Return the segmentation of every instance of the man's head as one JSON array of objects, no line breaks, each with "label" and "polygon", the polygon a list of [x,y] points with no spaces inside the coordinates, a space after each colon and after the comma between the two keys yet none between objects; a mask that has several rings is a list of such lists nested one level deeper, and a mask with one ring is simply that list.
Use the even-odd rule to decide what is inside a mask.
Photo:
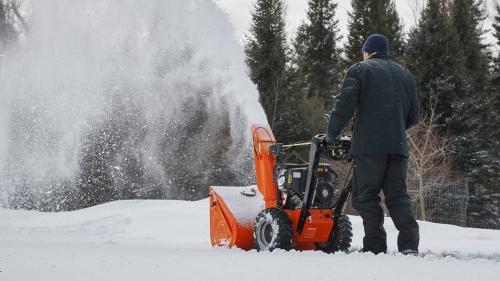
[{"label": "man's head", "polygon": [[389,53],[389,46],[387,37],[383,35],[379,34],[371,34],[367,39],[362,49],[363,53],[364,60],[367,60],[371,56],[376,53],[377,54],[388,55]]}]

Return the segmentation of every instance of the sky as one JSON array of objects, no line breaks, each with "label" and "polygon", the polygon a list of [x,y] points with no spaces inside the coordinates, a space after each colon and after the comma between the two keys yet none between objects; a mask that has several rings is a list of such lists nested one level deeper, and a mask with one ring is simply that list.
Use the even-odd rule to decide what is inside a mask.
[{"label": "sky", "polygon": [[[235,27],[237,38],[241,39],[248,31],[250,25],[251,17],[250,13],[256,0],[214,0],[229,16],[231,21]],[[291,37],[298,27],[305,18],[308,0],[287,0],[287,30]],[[424,0],[396,0],[396,4],[398,12],[403,22],[406,33],[415,24],[416,20],[415,16],[420,13],[414,13],[414,7],[421,6]],[[337,16],[339,20],[339,26],[342,34],[346,37],[348,20],[348,12],[351,8],[351,0],[337,0],[338,5],[337,12]],[[486,0],[485,9],[489,16],[488,20],[485,27],[491,29],[491,25],[494,14],[494,6],[495,0]],[[489,42],[494,41],[490,33],[485,39]]]}]

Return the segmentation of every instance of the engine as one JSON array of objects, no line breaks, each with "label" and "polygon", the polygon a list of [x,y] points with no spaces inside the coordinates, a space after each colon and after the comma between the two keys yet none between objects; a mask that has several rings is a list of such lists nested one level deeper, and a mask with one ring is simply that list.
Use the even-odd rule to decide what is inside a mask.
[{"label": "engine", "polygon": [[[288,164],[283,164],[277,167],[275,176],[277,180],[278,187],[281,193],[285,208],[288,209],[296,209],[301,208],[306,188],[308,165]],[[333,170],[329,164],[325,164],[319,164],[315,172],[314,181],[311,192],[314,192],[312,206],[323,209],[332,208],[339,192],[335,188],[337,182],[338,176]]]}]

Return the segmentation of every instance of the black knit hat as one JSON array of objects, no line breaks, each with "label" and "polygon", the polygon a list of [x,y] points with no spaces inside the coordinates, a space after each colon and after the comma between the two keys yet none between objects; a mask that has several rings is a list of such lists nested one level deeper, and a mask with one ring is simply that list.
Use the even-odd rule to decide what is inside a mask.
[{"label": "black knit hat", "polygon": [[388,40],[386,36],[379,34],[371,34],[367,39],[363,47],[362,51],[370,54],[374,53],[381,54],[387,54],[389,53],[388,46]]}]

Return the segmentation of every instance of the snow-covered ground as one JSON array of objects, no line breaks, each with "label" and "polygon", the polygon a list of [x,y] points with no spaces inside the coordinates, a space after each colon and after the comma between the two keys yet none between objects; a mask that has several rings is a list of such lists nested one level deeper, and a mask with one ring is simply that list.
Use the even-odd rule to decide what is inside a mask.
[{"label": "snow-covered ground", "polygon": [[[330,255],[319,252],[276,251],[271,253],[246,252],[238,249],[212,248],[209,242],[208,211],[208,201],[204,200],[196,202],[172,201],[118,201],[87,209],[71,212],[53,213],[0,209],[0,281],[43,280],[120,280],[216,280],[220,281],[313,280],[382,280],[386,281],[435,280],[499,280],[500,272],[500,231],[472,229],[421,222],[421,257],[407,257],[395,253],[396,231],[389,219],[386,223],[391,253],[386,255],[361,254],[356,252]],[[361,248],[362,228],[359,217],[353,217],[355,237],[353,243],[353,251]]]}]

